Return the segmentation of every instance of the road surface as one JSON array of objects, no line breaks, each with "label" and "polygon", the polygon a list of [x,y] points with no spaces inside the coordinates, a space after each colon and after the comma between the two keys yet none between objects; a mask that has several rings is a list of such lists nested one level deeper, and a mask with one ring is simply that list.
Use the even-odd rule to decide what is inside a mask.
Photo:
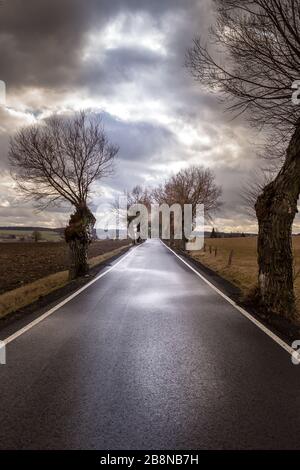
[{"label": "road surface", "polygon": [[159,241],[149,241],[132,251],[126,258],[107,274],[46,319],[7,345],[7,365],[0,365],[0,449],[203,449],[300,448],[300,366],[293,366],[289,354],[248,320],[200,279]]}]

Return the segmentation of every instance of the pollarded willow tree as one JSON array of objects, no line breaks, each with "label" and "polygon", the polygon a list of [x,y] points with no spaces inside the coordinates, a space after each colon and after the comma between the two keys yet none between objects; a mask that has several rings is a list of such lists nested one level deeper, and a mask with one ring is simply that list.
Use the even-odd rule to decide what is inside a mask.
[{"label": "pollarded willow tree", "polygon": [[259,266],[258,287],[259,298],[267,313],[274,313],[294,320],[297,316],[293,284],[292,226],[297,210],[297,202],[300,190],[300,107],[293,104],[292,97],[292,86],[295,81],[300,79],[300,0],[214,0],[216,8],[216,21],[210,32],[209,42],[206,44],[198,37],[187,54],[187,65],[195,79],[216,92],[223,98],[228,109],[237,114],[244,113],[253,125],[270,129],[282,138],[289,141],[283,165],[274,180],[266,185],[256,201],[255,208],[259,226],[258,245],[258,262]]},{"label": "pollarded willow tree", "polygon": [[23,128],[11,139],[9,157],[13,175],[22,193],[32,199],[40,209],[63,202],[67,202],[75,209],[65,230],[65,238],[70,247],[71,257],[70,278],[88,274],[87,250],[92,238],[95,218],[88,206],[89,198],[93,183],[111,175],[114,159],[118,152],[118,147],[109,142],[100,117],[93,113],[82,111],[70,117],[56,115],[43,121],[36,125]]}]

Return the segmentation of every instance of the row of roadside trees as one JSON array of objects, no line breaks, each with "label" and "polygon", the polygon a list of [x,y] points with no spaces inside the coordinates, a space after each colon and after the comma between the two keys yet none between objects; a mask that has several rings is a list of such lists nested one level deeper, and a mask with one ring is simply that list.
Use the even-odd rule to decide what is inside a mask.
[{"label": "row of roadside trees", "polygon": [[[204,213],[206,221],[211,221],[213,214],[221,207],[221,197],[222,191],[220,186],[216,184],[215,177],[213,173],[210,169],[194,165],[178,172],[170,177],[157,187],[153,189],[145,189],[140,186],[134,187],[132,191],[126,194],[128,207],[138,204],[142,204],[146,206],[150,216],[151,212],[151,205],[157,205],[161,208],[165,205],[171,209],[170,214],[170,241],[172,245],[175,242],[174,237],[174,211],[176,205],[180,209],[181,213],[181,223],[182,229],[180,246],[184,250],[187,242],[184,230],[185,214],[184,209],[185,205],[189,205],[192,209],[192,218],[195,222],[197,205],[204,204]],[[131,218],[127,221],[130,222]]]},{"label": "row of roadside trees", "polygon": [[292,320],[299,319],[296,309],[293,282],[292,228],[297,209],[297,204],[300,192],[300,107],[292,100],[293,89],[300,81],[300,0],[213,0],[215,7],[215,20],[208,40],[197,36],[187,55],[187,66],[195,79],[204,87],[216,92],[229,111],[235,116],[243,115],[253,125],[264,130],[270,136],[265,153],[271,164],[276,156],[279,170],[273,180],[264,184],[255,203],[255,209],[259,227],[258,242],[258,262],[259,268],[257,297],[266,314],[276,314]]},{"label": "row of roadside trees", "polygon": [[[265,128],[279,148],[287,147],[286,153],[280,153],[278,162],[280,169],[276,177],[265,185],[255,204],[255,208],[259,227],[258,242],[258,262],[259,268],[257,296],[266,313],[275,314],[294,320],[298,318],[293,285],[292,227],[296,213],[300,189],[300,108],[292,103],[292,87],[300,78],[300,0],[213,0],[216,7],[216,20],[208,42],[197,37],[187,55],[187,66],[197,81],[216,92],[227,104],[228,109],[236,115],[244,114],[252,125]],[[43,207],[66,200],[75,208],[64,234],[71,249],[75,275],[85,274],[87,270],[87,247],[90,241],[95,219],[88,206],[88,196],[94,182],[109,175],[118,150],[117,146],[109,142],[100,121],[83,112],[70,119],[55,117],[47,120],[41,125],[23,129],[11,140],[10,161],[20,189]],[[219,205],[219,189],[214,183],[212,173],[197,167],[180,172],[169,179],[152,195],[158,203],[205,203],[208,217]],[[267,149],[267,155],[274,157],[274,147]]]},{"label": "row of roadside trees", "polygon": [[[43,209],[66,201],[74,210],[65,231],[65,239],[70,248],[71,261],[70,278],[82,276],[88,273],[88,263],[87,259],[88,247],[94,236],[95,217],[89,207],[91,192],[94,183],[112,174],[115,158],[118,153],[118,146],[109,142],[100,117],[95,114],[83,111],[70,117],[62,116],[54,116],[36,125],[27,127],[19,131],[11,140],[9,157],[14,176],[20,189],[28,198],[33,199],[38,208]],[[197,204],[204,204],[206,218],[210,218],[213,212],[217,210],[220,204],[221,189],[217,185],[213,174],[210,170],[197,166],[192,166],[173,175],[157,188],[150,190],[137,186],[127,194],[127,205],[144,204],[150,211],[151,203],[166,204],[170,207],[177,203],[182,209],[182,215],[185,204],[190,204],[195,209]],[[183,232],[184,247],[186,240]]]}]

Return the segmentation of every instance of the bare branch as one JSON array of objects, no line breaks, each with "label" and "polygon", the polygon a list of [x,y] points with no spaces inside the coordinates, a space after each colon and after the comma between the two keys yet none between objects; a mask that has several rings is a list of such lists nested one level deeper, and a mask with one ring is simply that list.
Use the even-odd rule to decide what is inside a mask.
[{"label": "bare branch", "polygon": [[31,199],[33,199],[38,207],[46,207],[65,201],[76,207],[81,207],[86,204],[93,183],[112,174],[114,159],[118,152],[118,147],[110,143],[105,133],[101,119],[96,115],[82,111],[69,118],[56,115],[44,121],[39,125],[27,127],[18,132],[11,140],[9,156],[13,174],[20,190]]},{"label": "bare branch", "polygon": [[184,208],[184,204],[191,204],[193,207],[195,217],[196,204],[204,204],[205,213],[206,219],[211,219],[212,215],[221,205],[220,199],[222,191],[220,187],[216,185],[214,175],[211,171],[200,166],[192,166],[179,172],[175,175],[169,178],[165,183],[154,190],[152,194],[153,199],[160,204],[167,203],[168,205],[179,204]]},{"label": "bare branch", "polygon": [[211,29],[208,47],[199,36],[194,41],[193,47],[187,52],[186,65],[196,80],[219,93],[220,99],[224,101],[227,109],[237,114],[246,113],[251,123],[260,126],[267,126],[283,131],[289,135],[298,121],[300,114],[299,108],[292,103],[292,83],[299,78],[300,68],[300,0],[215,0],[216,10],[216,25]]}]

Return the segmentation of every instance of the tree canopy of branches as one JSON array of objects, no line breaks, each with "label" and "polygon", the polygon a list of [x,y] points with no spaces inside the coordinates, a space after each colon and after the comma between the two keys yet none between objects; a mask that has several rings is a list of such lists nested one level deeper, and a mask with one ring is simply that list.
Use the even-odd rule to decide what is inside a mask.
[{"label": "tree canopy of branches", "polygon": [[146,188],[141,187],[140,185],[136,185],[130,192],[125,192],[127,199],[127,203],[128,207],[132,206],[136,204],[143,204],[149,210],[151,206],[151,202],[152,198],[151,191]]},{"label": "tree canopy of branches", "polygon": [[15,173],[16,180],[21,190],[32,199],[42,208],[63,201],[67,201],[75,207],[86,204],[92,183],[110,175],[112,171],[112,162],[118,151],[117,147],[109,143],[100,118],[95,115],[90,115],[85,112],[80,112],[74,116],[67,118],[63,116],[56,115],[36,125],[24,128],[12,138],[9,156],[11,166]]},{"label": "tree canopy of branches", "polygon": [[9,158],[14,177],[22,193],[34,200],[37,206],[42,209],[65,201],[75,208],[75,212],[71,216],[69,225],[65,231],[65,237],[71,248],[72,258],[71,277],[82,275],[88,273],[87,254],[87,247],[90,242],[95,219],[88,207],[88,200],[93,183],[111,174],[114,159],[118,152],[118,147],[110,143],[107,137],[100,116],[82,111],[70,117],[56,115],[37,124],[21,129],[11,140]]},{"label": "tree canopy of branches", "polygon": [[279,139],[290,140],[283,165],[275,179],[265,186],[255,205],[259,225],[258,250],[259,275],[258,280],[258,298],[262,304],[266,313],[275,313],[292,319],[296,318],[293,282],[292,241],[291,237],[293,220],[297,211],[297,201],[300,191],[300,128],[299,124],[300,110],[292,101],[292,86],[294,81],[300,79],[300,0],[215,0],[216,12],[215,26],[212,27],[207,46],[198,36],[187,54],[187,66],[196,80],[219,94],[228,109],[236,115],[244,113],[252,124],[276,131]]},{"label": "tree canopy of branches", "polygon": [[220,197],[222,192],[220,187],[215,182],[215,177],[213,173],[210,169],[205,169],[200,166],[193,166],[182,170],[165,181],[165,183],[153,191],[153,198],[160,203],[166,203],[170,205],[179,204],[183,209],[185,204],[191,204],[195,215],[196,205],[199,204],[204,204],[205,214],[208,219],[210,219],[212,215],[220,206]]},{"label": "tree canopy of branches", "polygon": [[[151,204],[152,198],[151,191],[137,184],[132,190],[128,191],[125,190],[123,194],[126,199],[127,203],[127,211],[129,208],[138,204],[144,205],[149,212],[151,209]],[[126,215],[127,219],[127,228],[133,220],[134,221],[139,214],[133,215],[129,215],[128,211]],[[114,208],[119,212],[119,202],[117,199],[114,203]],[[141,242],[140,236],[137,240],[133,239],[133,244]],[[140,229],[140,224],[137,224],[137,233]]]},{"label": "tree canopy of branches", "polygon": [[[165,203],[169,205],[177,204],[181,205],[182,215],[184,219],[184,205],[189,203],[192,207],[192,213],[194,219],[196,215],[196,206],[203,203],[206,219],[210,220],[214,212],[220,207],[221,203],[220,198],[222,193],[221,189],[215,182],[215,177],[213,173],[210,169],[205,169],[200,166],[192,166],[179,172],[172,176],[152,192],[152,197],[157,203],[161,204]],[[182,241],[183,248],[185,246],[186,240],[183,234]]]},{"label": "tree canopy of branches", "polygon": [[217,11],[216,25],[211,29],[209,48],[204,44],[200,37],[195,38],[193,47],[187,52],[187,65],[195,79],[207,86],[218,91],[225,100],[230,110],[237,113],[248,111],[248,118],[254,125],[269,125],[281,130],[288,131],[292,130],[300,117],[300,109],[291,102],[292,83],[299,79],[300,61],[300,33],[299,26],[300,4],[298,0],[215,0]]}]

